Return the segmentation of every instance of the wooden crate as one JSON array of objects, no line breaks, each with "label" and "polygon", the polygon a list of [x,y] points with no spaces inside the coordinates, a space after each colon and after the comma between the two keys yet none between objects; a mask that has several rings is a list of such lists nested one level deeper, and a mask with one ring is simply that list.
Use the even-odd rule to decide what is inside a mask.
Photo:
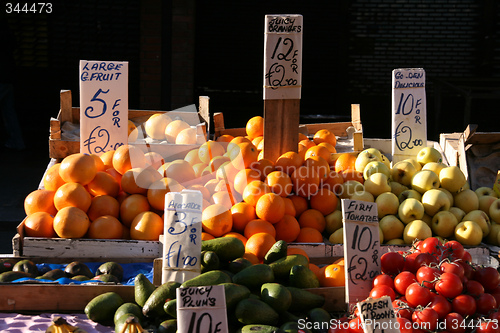
[{"label": "wooden crate", "polygon": [[[66,121],[78,127],[80,119],[80,107],[72,107],[71,91],[66,90],[61,92],[60,96],[61,102],[61,107],[57,117],[50,120],[49,151],[49,157],[57,159],[61,159],[71,154],[80,152],[80,141],[78,136],[72,140],[65,138],[62,129]],[[198,134],[207,137],[209,122],[208,108],[209,98],[202,95],[199,99],[199,112],[193,112],[172,111],[167,114],[172,117],[180,117],[192,126],[196,126]],[[194,148],[198,147],[198,145],[186,145],[151,143],[146,143],[140,139],[130,144],[140,147],[144,152],[155,151],[159,153],[168,161],[184,157],[185,153]],[[152,114],[158,114],[167,113],[166,111],[136,110],[129,110],[128,116],[131,121],[138,126],[144,123]]]}]

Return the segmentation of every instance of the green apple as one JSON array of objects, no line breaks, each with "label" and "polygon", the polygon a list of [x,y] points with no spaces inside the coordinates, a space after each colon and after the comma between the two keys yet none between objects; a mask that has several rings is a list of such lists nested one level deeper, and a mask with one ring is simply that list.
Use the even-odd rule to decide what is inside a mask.
[{"label": "green apple", "polygon": [[408,198],[402,202],[399,206],[398,211],[398,216],[401,221],[406,224],[414,220],[421,220],[423,217],[425,212],[424,207],[422,203],[416,199],[412,198]]},{"label": "green apple", "polygon": [[390,240],[385,243],[385,244],[390,245],[405,245],[405,243],[403,239],[401,238],[396,238],[391,240]]},{"label": "green apple", "polygon": [[383,232],[385,242],[394,239],[398,238],[402,238],[405,224],[398,219],[396,215],[385,215],[379,222],[379,226]]},{"label": "green apple", "polygon": [[391,191],[391,188],[389,184],[389,177],[383,173],[375,173],[368,177],[363,184],[366,191],[370,192],[375,198],[382,193]]},{"label": "green apple", "polygon": [[448,210],[456,217],[456,218],[458,222],[461,222],[463,218],[466,214],[463,210],[457,207],[453,206]]},{"label": "green apple", "polygon": [[483,237],[485,237],[489,234],[491,224],[489,216],[483,211],[481,210],[473,210],[468,213],[463,217],[462,221],[472,221],[478,224],[481,228],[483,233]]},{"label": "green apple", "polygon": [[492,196],[498,198],[498,196],[496,192],[491,188],[489,187],[484,186],[477,188],[475,191],[478,196],[478,197],[485,196]]},{"label": "green apple", "polygon": [[422,170],[429,170],[433,171],[438,175],[443,168],[447,167],[447,165],[441,162],[430,162],[428,163],[427,163],[422,166]]},{"label": "green apple", "polygon": [[482,196],[478,196],[479,208],[481,210],[489,214],[489,210],[492,203],[498,199],[497,197],[489,195],[480,195]]},{"label": "green apple", "polygon": [[365,190],[361,190],[363,191],[356,191],[352,196],[351,194],[350,200],[354,200],[370,202],[374,202],[375,200],[374,196],[369,192]]},{"label": "green apple", "polygon": [[395,195],[399,197],[399,196],[403,191],[408,190],[408,187],[390,179],[389,184],[391,188],[391,192],[395,194]]},{"label": "green apple", "polygon": [[500,223],[500,199],[497,199],[490,205],[489,210],[489,215],[491,220],[497,223]]},{"label": "green apple", "polygon": [[391,163],[389,159],[386,155],[382,154],[381,155],[381,160],[390,170],[391,166]]},{"label": "green apple", "polygon": [[475,192],[470,189],[466,189],[454,195],[454,206],[459,208],[461,209],[466,213],[470,212],[471,211],[479,209],[479,200]]},{"label": "green apple", "polygon": [[422,165],[418,162],[416,158],[408,158],[403,161],[407,161],[413,164],[416,170],[419,171],[422,169]]},{"label": "green apple", "polygon": [[340,189],[339,190],[338,196],[342,199],[348,199],[357,191],[361,191],[365,190],[363,184],[358,181],[354,180],[348,180],[342,184]]},{"label": "green apple", "polygon": [[444,168],[440,171],[439,176],[439,180],[442,188],[446,189],[452,193],[456,193],[464,186],[467,181],[465,176],[461,169],[457,166],[451,166]]},{"label": "green apple", "polygon": [[386,192],[381,194],[376,198],[375,203],[377,204],[378,214],[379,219],[387,215],[394,215],[398,213],[399,203],[399,199],[394,193],[390,192]]},{"label": "green apple", "polygon": [[411,185],[411,180],[417,171],[415,167],[411,162],[407,161],[398,161],[391,169],[391,176],[392,180],[401,183],[402,185],[409,186]]},{"label": "green apple", "polygon": [[368,149],[364,149],[366,150],[361,151],[358,155],[355,162],[355,170],[359,172],[363,173],[365,167],[369,162],[376,161],[381,161],[380,155],[380,151],[378,155],[372,150]]},{"label": "green apple", "polygon": [[326,224],[325,230],[327,234],[331,234],[343,226],[343,218],[342,211],[340,210],[335,210],[335,211],[325,216],[325,220]]},{"label": "green apple", "polygon": [[424,207],[425,213],[432,217],[439,211],[446,211],[450,209],[451,204],[447,194],[439,189],[431,189],[423,193],[421,201]]},{"label": "green apple", "polygon": [[411,189],[406,190],[402,191],[398,197],[398,198],[400,202],[401,203],[408,198],[413,198],[419,200],[417,201],[421,201],[422,195],[423,194],[421,194],[415,190]]},{"label": "green apple", "polygon": [[482,230],[480,226],[476,223],[472,221],[462,221],[456,226],[454,234],[456,240],[460,242],[462,245],[475,246],[479,245],[483,238]]},{"label": "green apple", "polygon": [[411,187],[415,190],[422,194],[427,191],[431,189],[436,189],[440,187],[440,183],[439,176],[431,170],[422,170],[416,172],[411,181]]},{"label": "green apple", "polygon": [[432,162],[440,163],[443,161],[441,153],[436,149],[433,147],[423,147],[417,154],[416,158],[419,163],[423,166],[427,163]]},{"label": "green apple", "polygon": [[379,161],[373,161],[368,163],[365,167],[363,171],[363,176],[365,180],[372,174],[380,172],[386,174],[389,178],[391,173],[390,170],[383,162]]},{"label": "green apple", "polygon": [[416,240],[423,240],[427,238],[432,237],[432,231],[428,224],[423,221],[419,219],[416,219],[407,224],[403,232],[403,239],[406,244],[412,244]]},{"label": "green apple", "polygon": [[434,234],[444,238],[448,238],[454,235],[455,228],[459,222],[453,213],[449,211],[438,211],[433,217],[431,223],[431,228]]},{"label": "green apple", "polygon": [[450,206],[453,206],[454,202],[454,197],[452,193],[445,189],[440,187],[440,188],[436,189],[443,192],[447,195],[449,200],[450,200]]},{"label": "green apple", "polygon": [[491,225],[490,231],[489,234],[482,240],[488,244],[497,246],[500,244],[498,241],[500,230],[500,224],[494,223],[494,221]]},{"label": "green apple", "polygon": [[329,242],[335,244],[343,244],[343,226],[332,233],[329,237]]}]

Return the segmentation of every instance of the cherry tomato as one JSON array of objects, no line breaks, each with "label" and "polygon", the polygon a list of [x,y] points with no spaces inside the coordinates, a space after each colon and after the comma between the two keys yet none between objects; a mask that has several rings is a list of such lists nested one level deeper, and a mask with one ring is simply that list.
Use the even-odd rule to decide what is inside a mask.
[{"label": "cherry tomato", "polygon": [[476,313],[476,304],[475,300],[472,296],[465,294],[461,294],[452,299],[452,308],[453,312],[456,312],[460,314],[464,317],[469,316],[471,316]]},{"label": "cherry tomato", "polygon": [[474,268],[473,267],[470,263],[463,260],[459,260],[458,263],[459,264],[463,267],[464,271],[464,277],[470,280],[472,277],[474,272]]},{"label": "cherry tomato", "polygon": [[422,266],[417,270],[416,275],[417,282],[422,283],[428,288],[432,290],[434,287],[438,277],[439,277],[441,273],[439,269],[435,266]]},{"label": "cherry tomato", "polygon": [[431,308],[427,307],[425,308],[421,308],[417,309],[413,312],[412,319],[413,323],[417,325],[420,328],[431,331],[435,331],[437,327],[438,323],[438,315],[436,311]]},{"label": "cherry tomato", "polygon": [[406,290],[405,297],[408,303],[411,307],[426,306],[431,300],[432,296],[430,290],[426,287],[422,285],[417,282],[414,282],[408,286]]},{"label": "cherry tomato", "polygon": [[497,303],[495,298],[491,294],[487,293],[484,293],[475,298],[476,306],[476,312],[483,315],[487,315],[488,314],[497,307]]},{"label": "cherry tomato", "polygon": [[411,320],[410,319],[401,317],[397,317],[397,321],[399,325],[400,332],[403,333],[413,333],[412,324]]},{"label": "cherry tomato", "polygon": [[432,255],[437,258],[441,256],[444,248],[442,243],[438,238],[434,237],[429,237],[424,240],[419,244],[419,248],[420,252],[424,253],[428,253]]},{"label": "cherry tomato", "polygon": [[357,316],[355,317],[349,321],[348,329],[349,333],[363,333],[363,325],[361,320],[359,316]]},{"label": "cherry tomato", "polygon": [[397,317],[402,317],[411,320],[413,311],[409,306],[404,297],[394,300],[392,303],[394,311]]},{"label": "cherry tomato", "polygon": [[415,258],[421,253],[419,252],[414,252],[405,256],[405,262],[404,269],[401,271],[408,271],[414,273],[418,270],[419,266],[416,266],[415,263]]},{"label": "cherry tomato", "polygon": [[463,259],[464,253],[465,255],[465,250],[462,244],[455,240],[452,240],[445,243],[444,246],[443,254],[452,261],[458,259]]},{"label": "cherry tomato", "polygon": [[460,314],[456,312],[451,312],[445,316],[444,321],[444,325],[446,330],[452,333],[464,333],[465,331],[464,321],[464,317]]},{"label": "cherry tomato", "polygon": [[441,295],[447,298],[454,298],[462,293],[463,289],[463,284],[461,280],[457,275],[450,273],[442,273],[435,285],[435,290]]},{"label": "cherry tomato", "polygon": [[437,312],[438,314],[439,319],[443,319],[447,314],[451,312],[452,308],[452,306],[450,302],[444,297],[443,296],[438,294],[433,294],[435,295],[432,295],[431,301],[429,306]]},{"label": "cherry tomato", "polygon": [[478,296],[484,293],[485,292],[484,288],[480,282],[474,280],[470,280],[466,282],[465,287],[465,292],[470,295],[474,297]]},{"label": "cherry tomato", "polygon": [[393,279],[390,275],[386,274],[378,274],[374,279],[372,285],[372,287],[375,287],[381,285],[386,285],[391,288],[394,289],[394,283]]},{"label": "cherry tomato", "polygon": [[477,327],[475,331],[477,333],[496,333],[500,332],[499,323],[494,321],[481,321]]},{"label": "cherry tomato", "polygon": [[488,318],[492,320],[496,320],[499,321],[500,319],[500,310],[496,310],[498,311],[491,312],[488,316]]},{"label": "cherry tomato", "polygon": [[473,279],[481,283],[483,286],[486,292],[492,291],[499,286],[500,282],[500,273],[495,268],[491,267],[483,267],[477,270],[476,270],[473,276]]},{"label": "cherry tomato", "polygon": [[382,272],[390,275],[394,275],[398,274],[403,270],[405,263],[405,259],[400,253],[396,252],[385,252],[381,257],[381,270]]},{"label": "cherry tomato", "polygon": [[338,319],[332,319],[330,322],[330,327],[328,331],[328,333],[349,333],[349,322],[344,320]]},{"label": "cherry tomato", "polygon": [[408,271],[404,271],[400,273],[394,278],[394,285],[395,289],[399,294],[404,295],[405,295],[407,287],[414,282],[416,282],[416,278],[414,274]]},{"label": "cherry tomato", "polygon": [[465,273],[464,267],[457,262],[453,262],[445,261],[441,263],[439,267],[441,272],[446,273],[444,272],[451,273],[452,273],[456,275],[462,280],[464,279]]},{"label": "cherry tomato", "polygon": [[438,259],[433,255],[429,253],[421,253],[417,256],[416,257],[414,263],[414,265],[417,270],[424,265],[429,266],[433,264],[438,264]]},{"label": "cherry tomato", "polygon": [[380,285],[371,289],[369,296],[372,298],[379,298],[385,296],[389,296],[391,299],[391,301],[394,301],[396,297],[395,291],[390,287],[386,285]]},{"label": "cherry tomato", "polygon": [[462,257],[462,260],[468,262],[472,262],[472,257],[470,253],[466,250],[464,250],[464,253]]}]

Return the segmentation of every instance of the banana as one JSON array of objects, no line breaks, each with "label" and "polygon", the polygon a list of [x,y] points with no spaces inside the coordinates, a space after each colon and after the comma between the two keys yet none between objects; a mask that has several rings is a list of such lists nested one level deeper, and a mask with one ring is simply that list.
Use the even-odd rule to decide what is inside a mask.
[{"label": "banana", "polygon": [[127,317],[126,323],[123,327],[120,333],[126,333],[124,332],[133,333],[142,333],[146,332],[142,327],[135,317],[129,317],[128,319]]},{"label": "banana", "polygon": [[46,331],[46,333],[87,333],[85,330],[81,329],[76,326],[70,325],[64,318],[60,317],[55,317],[53,320],[53,324],[48,327]]}]

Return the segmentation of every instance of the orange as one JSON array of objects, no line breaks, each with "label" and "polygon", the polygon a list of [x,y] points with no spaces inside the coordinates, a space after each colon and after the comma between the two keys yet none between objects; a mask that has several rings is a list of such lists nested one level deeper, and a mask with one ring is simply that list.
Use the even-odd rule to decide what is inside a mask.
[{"label": "orange", "polygon": [[216,191],[212,196],[212,202],[215,204],[223,205],[228,210],[230,210],[232,206],[235,201],[234,197],[227,191]]},{"label": "orange", "polygon": [[184,160],[188,162],[191,166],[193,166],[198,163],[202,163],[198,155],[199,149],[197,148],[195,148],[186,153]]},{"label": "orange", "polygon": [[25,236],[30,237],[39,237],[52,238],[57,236],[54,230],[53,226],[53,222],[54,218],[49,213],[45,212],[36,212],[27,216],[23,223],[24,231]]},{"label": "orange", "polygon": [[245,247],[245,251],[254,254],[261,262],[264,258],[264,257],[269,250],[276,242],[275,238],[271,235],[267,233],[257,233],[250,236],[247,240]]},{"label": "orange", "polygon": [[343,266],[344,266],[344,257],[341,257],[337,259],[332,263],[337,264]]},{"label": "orange", "polygon": [[355,169],[355,166],[356,156],[352,154],[348,153],[341,153],[335,162],[335,171],[337,172],[341,172],[348,169]]},{"label": "orange", "polygon": [[316,209],[311,208],[305,211],[300,215],[298,220],[301,227],[302,228],[306,227],[310,227],[315,229],[319,231],[320,233],[323,232],[326,226],[326,221],[324,216],[320,211]]},{"label": "orange", "polygon": [[94,154],[90,154],[90,155],[93,159],[96,166],[96,171],[105,171],[107,168],[103,161],[100,157],[99,155]]},{"label": "orange", "polygon": [[171,191],[176,192],[181,191],[182,187],[175,179],[164,177],[151,184],[147,191],[147,195],[146,193],[148,204],[155,209],[160,210],[164,210],[165,201],[165,197],[166,193]]},{"label": "orange", "polygon": [[322,187],[327,189],[333,192],[338,195],[341,191],[342,189],[342,185],[344,182],[343,178],[341,173],[339,173],[334,170],[330,170],[327,179],[323,181],[322,186]]},{"label": "orange", "polygon": [[204,232],[202,232],[201,235],[202,242],[204,240],[214,239],[215,237],[208,233]]},{"label": "orange", "polygon": [[199,178],[203,176],[203,171],[208,168],[208,165],[204,163],[198,163],[194,165],[193,164],[193,169],[196,178]]},{"label": "orange", "polygon": [[160,173],[154,169],[148,168],[133,168],[126,171],[123,175],[121,181],[121,189],[126,192],[130,194],[146,194],[148,189],[152,183],[162,178]]},{"label": "orange", "polygon": [[233,222],[232,221],[232,215],[230,210],[226,206],[218,204],[214,204],[207,207],[202,213],[202,223],[203,231],[207,232],[215,237],[220,237],[226,233],[231,231]]},{"label": "orange", "polygon": [[108,169],[113,167],[113,161],[112,163],[114,152],[115,154],[115,150],[111,150],[106,152],[101,155],[100,154],[101,161],[102,159],[104,166],[105,164],[105,169]]},{"label": "orange", "polygon": [[308,139],[307,135],[303,133],[300,133],[299,131],[298,136],[298,140],[299,142],[303,140]]},{"label": "orange", "polygon": [[351,180],[355,180],[361,183],[362,185],[364,182],[364,180],[363,173],[359,171],[353,170],[355,169],[346,169],[341,172],[341,176],[342,176],[344,182]]},{"label": "orange", "polygon": [[322,274],[321,268],[317,265],[313,263],[309,263],[309,268],[315,275],[318,279],[319,281],[322,276],[323,272]]},{"label": "orange", "polygon": [[204,187],[208,190],[210,194],[213,194],[215,191],[216,186],[221,182],[217,179],[209,179],[204,185]]},{"label": "orange", "polygon": [[250,142],[243,142],[238,144],[238,147],[233,147],[229,152],[229,157],[236,165],[240,169],[244,168],[248,168],[252,163],[257,161],[258,159],[259,152],[255,146]]},{"label": "orange", "polygon": [[91,196],[84,186],[79,183],[74,183],[70,182],[63,185],[57,190],[54,196],[54,206],[59,210],[65,207],[71,206],[79,208],[85,212],[89,209],[91,202]]},{"label": "orange", "polygon": [[132,222],[136,216],[140,213],[150,210],[150,205],[145,195],[139,194],[132,194],[124,199],[120,206],[120,220],[126,227],[130,227]]},{"label": "orange", "polygon": [[[252,141],[252,143],[259,151],[262,150],[263,146],[263,136],[257,136],[259,137],[255,137]],[[262,142],[262,148],[260,145]]]},{"label": "orange", "polygon": [[302,159],[303,160],[305,159],[305,155],[308,149],[305,145],[301,144],[299,144],[298,147],[298,153]]},{"label": "orange", "polygon": [[88,232],[88,237],[95,239],[118,239],[122,238],[124,226],[120,222],[116,217],[108,215],[104,215],[99,217],[90,224]]},{"label": "orange", "polygon": [[320,179],[318,171],[314,168],[305,166],[300,166],[292,173],[291,177],[294,189],[294,193],[300,196],[307,198],[318,191],[320,183]]},{"label": "orange", "polygon": [[227,147],[227,151],[231,151],[229,150],[233,149],[229,147],[234,147],[240,143],[246,142],[250,142],[251,144],[251,140],[249,138],[242,136],[236,136],[230,141]]},{"label": "orange", "polygon": [[173,161],[169,163],[165,170],[166,177],[172,178],[181,184],[195,179],[195,173],[192,167],[188,162],[184,160],[179,159]]},{"label": "orange", "polygon": [[244,201],[255,207],[259,198],[263,195],[267,193],[271,193],[271,189],[268,185],[261,181],[257,180],[249,183],[245,188],[242,194],[242,197]]},{"label": "orange", "polygon": [[283,217],[285,213],[285,204],[283,198],[277,194],[273,193],[266,193],[259,198],[256,204],[255,209],[257,217],[273,224],[279,222]]},{"label": "orange", "polygon": [[38,189],[29,193],[26,197],[24,201],[24,208],[26,215],[30,215],[36,212],[46,212],[51,215],[55,215],[57,211],[56,207],[54,205],[54,197],[56,192],[51,190],[42,189]]},{"label": "orange", "polygon": [[225,234],[221,237],[232,237],[240,239],[244,245],[246,244],[247,240],[248,239],[241,234],[237,232],[229,232]]},{"label": "orange", "polygon": [[308,149],[316,145],[314,142],[308,139],[304,139],[300,141],[299,140],[299,145],[301,145],[305,147],[307,149]]},{"label": "orange", "polygon": [[113,167],[116,171],[122,175],[128,170],[130,169],[139,167],[140,168],[144,167],[146,163],[146,159],[143,151],[139,148],[135,146],[131,145],[123,145],[116,149],[112,159]]},{"label": "orange", "polygon": [[201,145],[198,149],[198,154],[200,161],[208,165],[209,164],[211,159],[217,156],[222,156],[225,152],[224,146],[220,143],[212,140],[209,140]]},{"label": "orange", "polygon": [[229,162],[231,161],[229,157],[225,156],[215,156],[215,157],[211,159],[208,165],[209,166],[211,171],[214,172],[218,170],[220,166],[222,166],[224,163]]},{"label": "orange", "polygon": [[247,239],[251,237],[253,235],[257,233],[267,233],[274,237],[276,236],[276,231],[274,227],[270,222],[260,219],[257,219],[249,221],[245,227],[243,234]]},{"label": "orange", "polygon": [[296,215],[296,210],[293,201],[288,197],[284,198],[283,199],[285,203],[285,214],[290,215],[295,217],[297,214]]},{"label": "orange", "polygon": [[112,175],[107,172],[103,171],[98,171],[92,181],[86,186],[87,190],[91,195],[95,196],[104,195],[108,195],[114,197],[116,197],[120,191],[121,186],[116,179]]},{"label": "orange", "polygon": [[336,195],[331,191],[325,188],[321,188],[321,189],[310,197],[310,204],[311,208],[315,209],[321,212],[325,216],[333,212],[336,208],[338,203],[338,199]]},{"label": "orange", "polygon": [[326,266],[325,267],[322,279],[320,279],[320,282],[323,287],[338,287],[345,286],[345,274],[344,265],[331,264]]},{"label": "orange", "polygon": [[264,180],[267,176],[270,173],[275,170],[275,168],[274,164],[271,160],[263,158],[255,162],[250,165],[249,168],[258,172],[260,176],[260,180]]},{"label": "orange", "polygon": [[331,154],[330,152],[326,147],[317,145],[309,148],[307,150],[304,157],[305,160],[310,157],[317,156],[322,157],[325,161],[329,162],[331,158]]},{"label": "orange", "polygon": [[230,162],[224,162],[216,171],[216,178],[222,180],[224,180],[230,183],[234,183],[234,181],[236,174],[242,169],[237,168],[234,163]]},{"label": "orange", "polygon": [[309,227],[303,227],[305,228],[301,228],[299,234],[296,239],[296,242],[301,243],[322,243],[324,242],[322,234],[317,229]]},{"label": "orange", "polygon": [[200,191],[203,197],[203,199],[208,200],[211,198],[210,194],[207,188],[206,188],[202,185],[198,184],[194,184],[187,188],[190,190],[195,190]]},{"label": "orange", "polygon": [[243,256],[243,258],[249,260],[253,265],[258,264],[263,262],[254,254],[249,252],[245,252]]},{"label": "orange", "polygon": [[311,156],[306,159],[304,163],[304,166],[311,168],[313,168],[318,174],[320,178],[320,183],[322,184],[328,177],[330,171],[330,167],[327,161],[321,157],[319,156]]},{"label": "orange", "polygon": [[94,177],[97,171],[97,168],[93,158],[89,155],[81,153],[77,153],[66,156],[62,161],[59,169],[59,173],[62,179],[66,182],[70,182],[79,183],[85,185],[89,183]]},{"label": "orange", "polygon": [[330,131],[326,129],[322,129],[317,131],[314,135],[313,140],[317,145],[323,142],[329,143],[330,144],[335,147],[337,142],[335,134]]},{"label": "orange", "polygon": [[239,202],[234,205],[231,208],[232,217],[233,221],[233,230],[240,232],[243,232],[248,222],[257,218],[254,206],[251,205],[245,202]]},{"label": "orange", "polygon": [[263,136],[264,132],[264,118],[261,116],[256,116],[251,118],[247,121],[246,128],[246,133],[247,135],[251,140],[259,136]]},{"label": "orange", "polygon": [[222,136],[217,137],[216,142],[222,142],[229,143],[233,138],[234,140],[234,136],[227,134],[223,134],[225,135],[220,135]]},{"label": "orange", "polygon": [[117,181],[120,186],[120,190],[121,188],[121,183],[122,175],[112,167],[108,169],[107,168],[105,172],[111,175]]},{"label": "orange", "polygon": [[174,143],[176,142],[176,138],[181,131],[185,129],[190,128],[189,124],[183,120],[179,119],[171,121],[167,126],[166,124],[165,131],[165,136],[166,140],[170,143]]},{"label": "orange", "polygon": [[293,188],[292,181],[289,175],[282,171],[273,171],[267,175],[266,180],[267,185],[270,187],[272,192],[280,196],[285,197],[289,196],[291,193]]},{"label": "orange", "polygon": [[99,216],[109,215],[118,218],[120,210],[120,205],[117,199],[108,195],[102,195],[94,197],[91,201],[91,204],[87,212],[88,217],[92,221],[96,220]]},{"label": "orange", "polygon": [[130,226],[130,238],[137,240],[143,240],[158,241],[160,236],[163,232],[164,228],[164,220],[157,214],[153,212],[149,211],[145,211],[138,214],[133,220]]},{"label": "orange", "polygon": [[154,151],[150,151],[150,152],[145,153],[145,167],[148,168],[157,169],[166,162],[160,153]]},{"label": "orange", "polygon": [[[330,152],[332,154],[338,153],[337,152],[337,151],[335,147],[336,146],[334,146],[329,143],[325,142],[322,142],[317,145],[320,146],[327,148]],[[335,161],[334,159],[333,163]]]},{"label": "orange", "polygon": [[296,211],[295,217],[296,216],[300,216],[303,212],[309,208],[308,200],[300,196],[296,195],[292,195],[288,197],[292,202]]},{"label": "orange", "polygon": [[197,131],[195,128],[189,127],[180,131],[176,137],[175,142],[175,144],[179,144],[194,145],[197,143]]},{"label": "orange", "polygon": [[283,240],[289,243],[295,241],[300,231],[300,226],[298,222],[294,216],[289,215],[285,214],[284,217],[277,223],[273,225],[276,231],[276,240]]},{"label": "orange", "polygon": [[43,179],[44,189],[52,191],[54,191],[66,182],[60,177],[59,170],[61,163],[56,163],[49,168],[44,175]]},{"label": "orange", "polygon": [[54,218],[53,223],[54,229],[57,235],[61,238],[82,238],[86,234],[88,230],[90,225],[90,221],[86,213],[79,208],[71,206],[62,208],[58,211]]},{"label": "orange", "polygon": [[290,175],[291,174],[298,168],[302,165],[304,160],[303,159],[298,153],[291,151],[283,153],[280,157],[279,156],[275,163],[275,169],[283,171]]},{"label": "orange", "polygon": [[309,262],[309,256],[305,250],[301,248],[289,247],[287,249],[287,255],[300,254],[306,257],[308,260]]}]

